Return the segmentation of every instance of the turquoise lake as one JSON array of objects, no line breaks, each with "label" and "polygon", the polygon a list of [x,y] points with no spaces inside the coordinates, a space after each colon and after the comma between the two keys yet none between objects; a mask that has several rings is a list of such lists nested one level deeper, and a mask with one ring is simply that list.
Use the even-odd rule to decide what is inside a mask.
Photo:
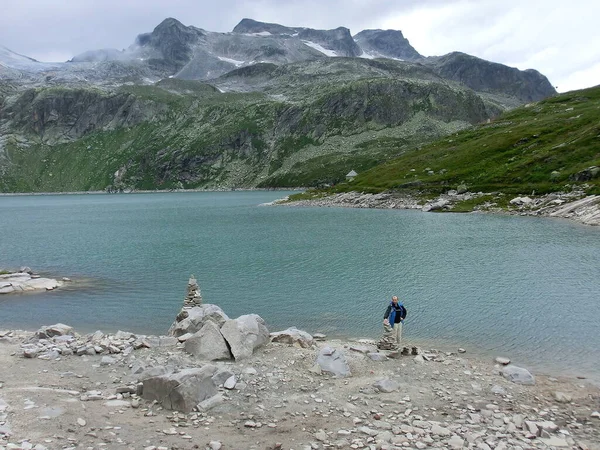
[{"label": "turquoise lake", "polygon": [[257,312],[273,332],[292,326],[334,337],[380,337],[383,313],[391,295],[397,294],[410,312],[404,328],[405,341],[446,350],[464,347],[469,353],[488,356],[503,355],[539,373],[579,375],[600,381],[600,229],[560,220],[480,214],[439,214],[414,211],[258,206],[288,194],[274,191],[95,195],[0,196],[0,268],[16,268],[24,264],[44,275],[74,279],[65,289],[37,294],[0,296],[0,328],[36,329],[59,321],[75,327],[78,332],[127,330],[147,334],[165,334],[182,305],[190,273],[197,277],[205,303],[217,303],[231,317]]}]

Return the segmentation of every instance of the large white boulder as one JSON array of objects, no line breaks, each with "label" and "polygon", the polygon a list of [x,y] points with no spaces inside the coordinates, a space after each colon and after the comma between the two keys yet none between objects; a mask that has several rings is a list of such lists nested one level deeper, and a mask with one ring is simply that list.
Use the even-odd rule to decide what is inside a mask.
[{"label": "large white boulder", "polygon": [[212,378],[217,369],[215,365],[206,365],[200,368],[185,369],[176,373],[168,374],[146,379],[143,382],[143,391],[142,396],[149,401],[155,400],[165,408],[171,410],[175,410],[183,412],[190,412],[200,403],[212,397],[217,394],[217,387]]},{"label": "large white boulder", "polygon": [[313,336],[306,332],[307,331],[300,330],[294,327],[291,327],[287,329],[279,332],[274,332],[270,334],[272,342],[275,342],[298,346],[302,348],[308,348],[312,346],[314,342]]},{"label": "large white boulder", "polygon": [[12,273],[0,275],[0,294],[4,294],[28,292],[38,291],[53,290],[63,285],[63,283],[54,279],[46,278],[33,278],[30,273],[24,272]]},{"label": "large white boulder", "polygon": [[511,364],[506,366],[502,368],[500,373],[507,379],[513,382],[518,384],[529,385],[535,385],[535,378],[528,370]]},{"label": "large white boulder", "polygon": [[235,360],[240,360],[251,357],[254,350],[268,342],[270,337],[269,332],[263,319],[256,314],[242,315],[236,319],[226,321],[220,330],[223,336],[228,343]]},{"label": "large white boulder", "polygon": [[192,334],[195,333],[201,329],[207,321],[211,321],[217,324],[219,329],[229,318],[218,305],[210,304],[204,304],[200,306],[190,308],[184,307],[177,316],[176,320],[171,326],[169,330],[169,335],[179,337],[188,333]]},{"label": "large white boulder", "polygon": [[207,321],[202,328],[185,341],[184,347],[185,351],[201,359],[210,361],[214,360],[231,359],[232,355],[223,336],[220,331],[218,325],[211,321]]},{"label": "large white boulder", "polygon": [[328,372],[338,377],[345,377],[351,375],[350,368],[348,364],[344,353],[340,350],[325,346],[319,353],[316,362],[322,371]]}]

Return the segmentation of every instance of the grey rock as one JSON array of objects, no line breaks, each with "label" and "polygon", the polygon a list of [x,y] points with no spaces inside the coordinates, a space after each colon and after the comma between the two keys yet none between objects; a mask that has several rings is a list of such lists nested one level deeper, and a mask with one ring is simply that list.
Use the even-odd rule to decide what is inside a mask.
[{"label": "grey rock", "polygon": [[115,363],[116,361],[116,359],[112,357],[108,356],[103,356],[101,359],[100,365],[104,365],[103,366],[107,365],[111,365]]},{"label": "grey rock", "polygon": [[330,373],[338,377],[343,377],[350,376],[351,374],[349,366],[346,360],[345,354],[340,350],[325,346],[319,353],[316,360],[316,363],[322,371]]},{"label": "grey rock", "polygon": [[255,349],[263,345],[269,341],[269,333],[264,321],[261,317],[255,314],[250,314],[241,316],[233,320],[227,320],[221,328],[221,333],[227,342],[232,354],[236,361],[245,359],[250,357]]},{"label": "grey rock", "polygon": [[45,326],[36,331],[35,336],[39,339],[47,339],[51,338],[55,336],[61,336],[73,333],[73,328],[67,325],[61,323],[57,323],[57,324],[49,326]]},{"label": "grey rock", "polygon": [[554,391],[554,396],[555,400],[559,403],[569,403],[572,401],[572,397],[569,395],[562,392],[556,391],[555,393]]},{"label": "grey rock", "polygon": [[215,383],[215,385],[219,386],[224,384],[230,377],[234,376],[234,374],[231,370],[224,368],[219,368],[215,373],[212,378]]},{"label": "grey rock", "polygon": [[453,435],[447,442],[448,447],[454,449],[460,449],[464,447],[464,443],[465,443],[463,439],[456,435]]},{"label": "grey rock", "polygon": [[450,430],[448,428],[442,427],[439,425],[434,423],[431,428],[431,432],[433,435],[442,436],[449,436],[452,434]]},{"label": "grey rock", "polygon": [[[159,366],[144,368],[140,366],[132,368],[136,370],[134,374],[138,380],[143,381],[149,378],[152,378],[169,374],[173,372],[173,370],[171,367],[163,366]],[[139,371],[141,367],[142,371],[140,373]]]},{"label": "grey rock", "polygon": [[383,380],[379,380],[372,385],[381,392],[386,393],[388,393],[393,392],[398,390],[400,386],[398,382],[388,379],[381,379]]},{"label": "grey rock", "polygon": [[545,438],[540,438],[539,441],[551,448],[557,447],[560,448],[567,447],[571,447],[567,441],[566,440],[556,436],[552,436],[552,437],[544,439]]},{"label": "grey rock", "polygon": [[495,362],[502,365],[506,365],[510,364],[511,360],[510,359],[505,357],[500,357],[500,356],[495,358]]},{"label": "grey rock", "polygon": [[295,345],[302,348],[308,348],[312,346],[314,342],[313,337],[308,333],[295,327],[291,327],[287,329],[279,332],[274,332],[270,334],[271,340],[272,342],[283,343],[291,345]]},{"label": "grey rock", "polygon": [[229,318],[219,306],[212,304],[201,304],[203,305],[190,308],[183,308],[177,316],[175,321],[170,328],[168,334],[172,336],[179,337],[188,334],[193,334],[200,330],[207,321],[213,321],[220,329]]},{"label": "grey rock", "polygon": [[215,407],[224,402],[224,397],[220,394],[218,393],[202,401],[197,405],[197,409],[200,411],[207,411]]},{"label": "grey rock", "polygon": [[505,395],[506,393],[505,389],[502,387],[498,385],[493,385],[490,389],[492,393],[499,395]]},{"label": "grey rock", "polygon": [[535,378],[527,369],[521,368],[517,366],[509,365],[502,368],[500,373],[506,378],[511,381],[518,384],[529,385],[535,385]]},{"label": "grey rock", "polygon": [[146,379],[143,382],[143,398],[149,401],[157,401],[166,409],[184,412],[191,412],[194,407],[217,394],[217,390],[212,377],[218,368],[212,365],[206,365],[200,368],[186,369],[179,372]]},{"label": "grey rock", "polygon": [[125,341],[136,337],[136,335],[134,333],[118,330],[116,334],[115,332],[114,339],[119,340]]},{"label": "grey rock", "polygon": [[384,361],[388,359],[388,356],[382,353],[376,352],[371,352],[366,355],[373,361]]},{"label": "grey rock", "polygon": [[223,385],[225,389],[231,390],[235,388],[237,381],[235,375],[233,375],[227,379]]},{"label": "grey rock", "polygon": [[59,358],[60,358],[60,354],[57,350],[53,349],[45,352],[39,355],[38,354],[38,359],[47,360],[55,360]]},{"label": "grey rock", "polygon": [[217,324],[211,321],[207,321],[201,329],[185,341],[184,347],[185,351],[200,359],[211,361],[216,360],[231,359],[232,356],[228,346]]}]

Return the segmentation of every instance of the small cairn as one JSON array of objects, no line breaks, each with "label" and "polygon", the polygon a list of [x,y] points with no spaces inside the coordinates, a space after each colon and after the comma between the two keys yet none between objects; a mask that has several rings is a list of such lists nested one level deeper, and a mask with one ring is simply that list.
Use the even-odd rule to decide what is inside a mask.
[{"label": "small cairn", "polygon": [[393,333],[393,328],[388,325],[384,327],[384,332],[382,337],[377,343],[377,348],[381,350],[388,350],[393,351],[398,350],[398,345],[395,337]]},{"label": "small cairn", "polygon": [[191,275],[188,282],[187,291],[186,298],[185,296],[183,307],[188,308],[197,307],[202,305],[202,298],[199,286],[196,279],[195,279],[194,275]]}]

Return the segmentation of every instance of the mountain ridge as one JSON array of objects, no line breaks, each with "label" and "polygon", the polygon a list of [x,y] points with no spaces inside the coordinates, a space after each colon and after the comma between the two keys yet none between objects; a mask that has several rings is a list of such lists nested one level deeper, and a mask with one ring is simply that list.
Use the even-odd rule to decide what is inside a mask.
[{"label": "mountain ridge", "polygon": [[[384,58],[411,61],[431,66],[446,78],[456,79],[478,90],[498,93],[498,89],[484,83],[490,78],[485,73],[491,64],[495,68],[506,66],[459,52],[433,57],[422,57],[399,30],[363,30],[352,37],[348,28],[341,27],[331,30],[319,30],[303,27],[291,27],[244,18],[228,33],[209,32],[197,27],[185,25],[175,18],[167,18],[157,25],[152,32],[139,34],[132,45],[125,50],[107,49],[89,50],[75,56],[61,67],[55,64],[49,67],[41,63],[31,71],[39,73],[50,71],[64,82],[72,81],[66,73],[63,77],[61,72],[76,71],[87,81],[101,84],[103,79],[110,78],[106,73],[118,66],[116,79],[122,82],[132,78],[154,82],[170,76],[192,80],[210,80],[240,67],[261,63],[284,64],[330,57]],[[522,101],[536,101],[557,93],[547,78],[538,72],[532,77],[530,69],[524,71],[514,68],[503,71],[511,78],[510,82],[524,85],[517,97]],[[478,81],[460,75],[458,68],[475,69],[483,74]],[[105,75],[97,76],[98,64]],[[527,91],[533,80],[536,87]],[[21,76],[33,78],[29,73]],[[107,69],[109,63],[113,63],[113,67]],[[26,70],[22,67],[14,67],[18,70]]]},{"label": "mountain ridge", "polygon": [[340,182],[351,169],[362,172],[422,144],[497,117],[502,111],[557,93],[542,74],[510,68],[456,52],[442,57],[421,57],[399,30],[365,30],[352,37],[349,29],[319,30],[265,23],[244,19],[229,33],[218,33],[183,24],[169,17],[148,33],[139,34],[131,46],[121,51],[106,49],[89,51],[64,64],[50,64],[24,60],[19,67],[0,66],[0,191],[18,192],[198,188],[319,186]]}]

